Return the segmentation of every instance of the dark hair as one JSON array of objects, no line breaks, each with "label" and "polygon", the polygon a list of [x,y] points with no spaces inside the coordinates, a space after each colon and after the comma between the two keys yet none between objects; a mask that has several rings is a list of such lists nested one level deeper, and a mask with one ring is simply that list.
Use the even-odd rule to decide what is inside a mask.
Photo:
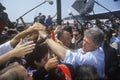
[{"label": "dark hair", "polygon": [[99,79],[98,75],[97,70],[94,66],[85,64],[85,65],[78,66],[76,69],[76,76],[75,80],[94,80]]},{"label": "dark hair", "polygon": [[58,35],[56,36],[59,40],[61,36],[63,36],[64,31],[66,31],[70,33],[71,35],[72,31],[72,26],[64,26],[62,30],[61,30],[56,33]]},{"label": "dark hair", "polygon": [[17,32],[16,30],[8,30],[7,33],[8,31],[8,36],[13,37],[15,37],[11,35],[15,34],[16,36]]},{"label": "dark hair", "polygon": [[10,39],[10,37],[6,35],[2,35],[1,33],[0,38],[0,44],[2,44],[6,42]]},{"label": "dark hair", "polygon": [[23,59],[22,57],[13,57],[9,59],[6,64],[6,68],[9,64],[16,62],[20,63],[19,64],[24,66]]},{"label": "dark hair", "polygon": [[41,24],[45,25],[45,21],[46,17],[45,15],[41,15],[39,21]]},{"label": "dark hair", "polygon": [[65,31],[61,30],[59,31],[56,32],[57,35],[56,36],[59,40],[62,35],[63,37],[63,32]]},{"label": "dark hair", "polygon": [[0,70],[4,69],[6,67],[15,62],[18,62],[19,64],[24,66],[25,63],[21,57],[13,57],[9,59],[9,60],[4,63],[0,65]]},{"label": "dark hair", "polygon": [[[55,68],[50,70],[49,73],[48,80],[53,80],[51,79],[58,80],[66,80],[65,74],[66,75],[64,71],[58,66]],[[71,76],[71,80],[74,80],[75,75],[75,71],[72,65],[70,64],[65,64],[67,63],[63,64],[59,64],[59,65],[63,65],[67,67],[68,71],[69,71]]]},{"label": "dark hair", "polygon": [[79,34],[83,35],[83,34],[82,30],[75,26],[72,28],[72,33],[74,31],[78,31]]},{"label": "dark hair", "polygon": [[72,26],[65,26],[64,25],[63,30],[68,32],[71,33],[72,33]]},{"label": "dark hair", "polygon": [[35,66],[34,61],[41,62],[41,61],[45,56],[48,52],[48,48],[47,44],[40,44],[42,45],[37,45],[32,53],[26,55],[25,58],[27,62],[26,67],[30,66],[31,67],[36,67],[36,64]]}]

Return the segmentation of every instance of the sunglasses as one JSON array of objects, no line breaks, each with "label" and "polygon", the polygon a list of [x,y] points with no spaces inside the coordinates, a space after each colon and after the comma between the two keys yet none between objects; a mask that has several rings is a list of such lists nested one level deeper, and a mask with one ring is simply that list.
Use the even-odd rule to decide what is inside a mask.
[{"label": "sunglasses", "polygon": [[78,34],[73,34],[73,36],[78,36]]}]

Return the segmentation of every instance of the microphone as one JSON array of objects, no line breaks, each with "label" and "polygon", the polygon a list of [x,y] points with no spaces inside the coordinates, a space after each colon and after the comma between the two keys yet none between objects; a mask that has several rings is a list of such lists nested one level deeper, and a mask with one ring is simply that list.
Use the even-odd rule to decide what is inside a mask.
[{"label": "microphone", "polygon": [[54,1],[53,3],[53,0],[46,0],[46,2],[47,2],[51,5],[53,5]]}]

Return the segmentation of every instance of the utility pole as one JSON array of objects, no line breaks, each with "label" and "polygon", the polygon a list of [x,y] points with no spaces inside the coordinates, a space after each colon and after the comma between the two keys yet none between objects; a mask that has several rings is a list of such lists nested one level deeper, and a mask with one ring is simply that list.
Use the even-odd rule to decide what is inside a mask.
[{"label": "utility pole", "polygon": [[61,0],[56,0],[57,2],[57,25],[61,25],[62,20],[61,19]]}]

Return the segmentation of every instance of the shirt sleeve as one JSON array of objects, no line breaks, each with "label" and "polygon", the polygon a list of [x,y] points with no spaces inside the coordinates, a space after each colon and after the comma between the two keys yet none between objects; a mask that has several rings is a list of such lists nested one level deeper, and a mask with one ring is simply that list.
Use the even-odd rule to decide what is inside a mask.
[{"label": "shirt sleeve", "polygon": [[73,65],[73,67],[77,67],[79,65],[89,64],[94,66],[94,68],[95,66],[97,70],[100,77],[103,78],[105,74],[104,73],[104,64],[105,66],[104,59],[104,52],[102,48],[99,48],[94,51],[88,52],[86,52],[86,53],[82,51],[84,50],[80,49],[79,49],[73,52],[74,51],[67,50],[65,59],[62,61],[65,63],[69,63]]},{"label": "shirt sleeve", "polygon": [[76,60],[77,53],[69,50],[67,50],[65,60],[64,58],[63,63],[67,63],[71,64],[75,67],[77,65]]},{"label": "shirt sleeve", "polygon": [[10,43],[10,41],[9,41],[5,43],[0,45],[0,55],[1,55],[13,49]]},{"label": "shirt sleeve", "polygon": [[66,56],[63,62],[66,63],[72,64],[74,67],[79,66],[77,65],[90,64],[95,65],[97,62],[96,57],[97,56],[91,53],[92,52],[84,53],[83,52],[83,51],[79,49],[80,50],[73,51],[75,52],[68,50],[67,49]]}]

